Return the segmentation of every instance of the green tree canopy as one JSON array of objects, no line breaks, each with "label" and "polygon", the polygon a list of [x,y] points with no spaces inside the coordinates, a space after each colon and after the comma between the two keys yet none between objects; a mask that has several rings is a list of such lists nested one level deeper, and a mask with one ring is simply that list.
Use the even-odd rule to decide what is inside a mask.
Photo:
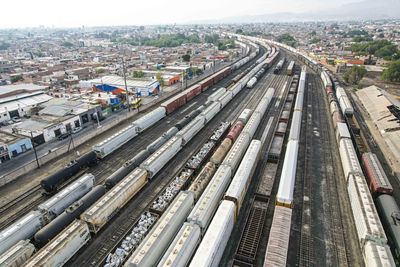
[{"label": "green tree canopy", "polygon": [[277,41],[281,43],[283,43],[293,47],[296,47],[297,43],[296,39],[294,37],[287,33],[280,35],[277,37]]},{"label": "green tree canopy", "polygon": [[400,82],[400,60],[398,60],[390,63],[387,69],[383,71],[382,78],[384,80],[394,82]]},{"label": "green tree canopy", "polygon": [[196,34],[189,35],[187,36],[183,34],[179,33],[177,34],[165,34],[161,35],[156,38],[152,39],[144,39],[143,41],[144,45],[150,46],[163,47],[176,47],[181,45],[184,43],[200,43],[200,39],[198,35]]},{"label": "green tree canopy", "polygon": [[372,55],[383,58],[387,60],[400,58],[400,53],[396,45],[387,40],[377,40],[365,43],[355,44],[351,46],[351,51],[357,53],[357,54]]},{"label": "green tree canopy", "polygon": [[344,76],[343,77],[345,81],[349,83],[354,85],[358,84],[365,75],[366,75],[367,71],[364,66],[353,66],[352,68],[345,72]]},{"label": "green tree canopy", "polygon": [[132,75],[134,79],[135,78],[143,78],[145,74],[144,73],[142,70],[137,70],[139,71],[134,71]]},{"label": "green tree canopy", "polygon": [[5,42],[1,42],[0,45],[0,50],[7,50],[10,46],[10,44]]},{"label": "green tree canopy", "polygon": [[186,54],[182,56],[183,61],[187,62],[191,62],[190,61],[191,56],[188,54]]}]

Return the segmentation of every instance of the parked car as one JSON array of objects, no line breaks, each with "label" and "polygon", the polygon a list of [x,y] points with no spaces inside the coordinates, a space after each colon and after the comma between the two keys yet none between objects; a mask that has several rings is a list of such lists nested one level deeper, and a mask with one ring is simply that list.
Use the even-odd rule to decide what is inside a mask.
[{"label": "parked car", "polygon": [[59,140],[63,140],[69,137],[70,135],[70,133],[65,133],[60,135],[56,138]]},{"label": "parked car", "polygon": [[21,118],[17,117],[13,117],[12,120],[13,122],[18,123],[16,122],[21,122]]},{"label": "parked car", "polygon": [[80,132],[82,129],[82,127],[77,127],[73,129],[72,130],[71,132],[72,134]]}]

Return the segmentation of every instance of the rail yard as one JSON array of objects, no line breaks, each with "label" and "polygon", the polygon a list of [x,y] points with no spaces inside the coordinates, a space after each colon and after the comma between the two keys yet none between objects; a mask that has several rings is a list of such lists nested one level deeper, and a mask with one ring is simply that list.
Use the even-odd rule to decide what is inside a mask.
[{"label": "rail yard", "polygon": [[390,217],[399,212],[395,181],[371,149],[360,129],[360,119],[351,99],[332,73],[294,48],[269,40],[230,33],[222,33],[236,39],[236,45],[244,49],[241,57],[202,80],[177,93],[141,114],[119,131],[110,131],[107,137],[96,141],[91,150],[64,167],[56,170],[34,187],[0,207],[0,266],[289,266],[395,266],[399,262],[400,236],[399,217]]}]

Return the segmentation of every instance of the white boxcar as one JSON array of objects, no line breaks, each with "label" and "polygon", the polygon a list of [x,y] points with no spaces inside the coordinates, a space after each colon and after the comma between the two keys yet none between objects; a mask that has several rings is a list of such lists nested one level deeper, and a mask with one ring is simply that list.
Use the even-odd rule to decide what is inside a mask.
[{"label": "white boxcar", "polygon": [[215,102],[211,104],[200,114],[205,118],[205,123],[208,123],[221,109],[221,104],[219,102]]},{"label": "white boxcar", "polygon": [[42,214],[38,211],[31,211],[20,219],[0,232],[0,254],[2,254],[21,240],[29,239],[44,225],[43,218]]},{"label": "white boxcar", "polygon": [[235,213],[235,204],[230,201],[224,200],[220,205],[212,221],[191,262],[189,266],[192,267],[215,267],[220,266],[219,264],[235,223],[236,214]]},{"label": "white boxcar", "polygon": [[273,88],[268,88],[268,89],[264,95],[263,96],[261,100],[258,104],[254,112],[258,112],[262,115],[260,116],[264,116],[264,115],[272,99],[275,92],[275,89]]},{"label": "white boxcar", "polygon": [[297,110],[296,109],[293,113],[292,119],[289,136],[289,140],[295,140],[299,141],[300,137],[301,128],[302,116],[302,112]]},{"label": "white boxcar", "polygon": [[133,125],[130,125],[111,136],[105,139],[101,142],[93,146],[93,150],[96,154],[98,157],[103,158],[110,154],[117,149],[129,141],[136,136],[137,136],[138,132],[137,131],[137,127]]},{"label": "white boxcar", "polygon": [[236,83],[230,90],[232,91],[233,95],[234,96],[238,94],[241,90],[243,87],[242,83],[240,81]]},{"label": "white boxcar", "polygon": [[277,205],[284,206],[291,208],[292,207],[294,187],[296,175],[297,161],[299,142],[294,140],[289,140],[288,143],[285,155],[278,191],[276,198]]},{"label": "white boxcar", "polygon": [[38,206],[39,211],[41,211],[47,221],[50,221],[63,212],[66,208],[79,199],[92,189],[94,185],[95,178],[92,174],[88,173],[83,175],[78,179],[69,185],[64,189],[49,199]]},{"label": "white boxcar", "polygon": [[226,91],[226,88],[222,87],[223,88],[220,88],[208,97],[207,102],[214,102],[218,100]]},{"label": "white boxcar", "polygon": [[35,249],[34,245],[29,242],[29,240],[22,240],[8,250],[0,256],[0,266],[15,267],[23,266],[23,265],[32,255],[34,253]]},{"label": "white boxcar", "polygon": [[343,114],[346,115],[352,115],[354,112],[353,106],[352,106],[350,101],[345,91],[342,87],[337,87],[336,90],[336,96],[339,102],[339,104]]},{"label": "white boxcar", "polygon": [[149,232],[132,255],[127,261],[125,265],[130,267],[137,266],[155,266],[159,261],[177,233],[178,232],[194,204],[194,200],[193,193],[182,191],[179,194]]},{"label": "white boxcar", "polygon": [[248,147],[250,140],[248,133],[246,133],[242,132],[237,139],[222,162],[223,165],[226,165],[231,167],[232,171],[236,171],[236,169]]},{"label": "white boxcar", "polygon": [[187,266],[199,243],[201,239],[201,231],[199,226],[193,223],[184,223],[184,224],[167,250],[157,267],[183,267]]},{"label": "white boxcar", "polygon": [[248,187],[252,179],[253,173],[257,165],[261,148],[261,142],[258,140],[253,140],[249,146],[244,157],[240,164],[236,173],[227,191],[226,191],[224,199],[233,201],[236,205],[236,213],[239,214],[244,198],[247,192]]},{"label": "white boxcar", "polygon": [[182,148],[182,136],[176,136],[172,138],[154,153],[148,158],[139,166],[149,172],[149,178],[151,178],[157,174],[167,162],[173,158]]},{"label": "white boxcar", "polygon": [[24,266],[27,267],[34,267],[45,266],[58,267],[62,266],[80,249],[89,241],[91,237],[89,229],[86,223],[79,220],[76,220],[66,228],[44,247],[29,260]]},{"label": "white boxcar", "polygon": [[217,208],[219,203],[222,198],[225,191],[228,186],[231,179],[232,172],[230,167],[228,166],[221,165],[216,172],[210,182],[201,196],[197,202],[194,208],[188,217],[186,221],[195,223],[201,227],[202,231],[205,231],[213,216],[213,215]]},{"label": "white boxcar", "polygon": [[348,193],[358,236],[361,248],[364,246],[365,242],[369,240],[383,245],[387,243],[387,239],[383,228],[376,210],[374,203],[364,176],[360,175],[350,175],[348,182]]},{"label": "white boxcar", "polygon": [[247,82],[246,87],[249,88],[253,88],[257,81],[257,79],[258,78],[254,77],[252,78]]},{"label": "white boxcar", "polygon": [[205,118],[201,115],[196,117],[180,131],[175,135],[178,136],[182,137],[183,141],[182,140],[182,145],[184,145],[188,143],[204,126],[205,124]]},{"label": "white boxcar", "polygon": [[109,191],[104,195],[80,216],[81,220],[82,220],[88,223],[91,232],[95,233],[101,229],[111,218],[114,215],[147,183],[147,174],[146,170],[140,168],[136,168],[126,177],[122,180]]},{"label": "white boxcar", "polygon": [[261,115],[258,111],[254,111],[248,122],[246,124],[242,131],[243,133],[247,133],[249,135],[250,139],[253,138],[254,135],[260,123],[261,119]]},{"label": "white boxcar", "polygon": [[146,114],[140,118],[136,120],[131,124],[135,126],[136,126],[138,132],[142,132],[153,125],[160,120],[166,116],[166,111],[164,107],[158,107],[158,108]]},{"label": "white boxcar", "polygon": [[230,101],[233,97],[233,95],[231,91],[228,91],[224,93],[218,100],[218,101],[221,105],[222,108],[226,106]]},{"label": "white boxcar", "polygon": [[295,103],[294,108],[295,112],[296,110],[301,111],[303,110],[304,95],[304,91],[300,91],[300,89],[297,94]]},{"label": "white boxcar", "polygon": [[337,142],[339,143],[341,139],[345,138],[349,139],[351,138],[350,133],[348,129],[347,124],[345,123],[338,122],[336,125],[336,134]]},{"label": "white boxcar", "polygon": [[275,206],[275,210],[274,213],[266,251],[264,263],[263,267],[285,267],[286,265],[287,255],[289,243],[290,233],[292,214],[292,209],[284,207],[279,206]]},{"label": "white boxcar", "polygon": [[238,118],[238,121],[240,121],[244,123],[245,124],[246,124],[250,117],[252,113],[252,110],[250,109],[244,109],[241,113]]},{"label": "white boxcar", "polygon": [[372,242],[369,241],[368,240],[364,246],[363,253],[365,265],[367,267],[395,267],[396,265],[394,260],[389,246],[385,245],[378,245]]},{"label": "white boxcar", "polygon": [[362,170],[360,164],[358,160],[357,155],[352,142],[351,139],[341,139],[339,145],[339,149],[344,175],[347,182],[348,179],[350,174],[354,173],[358,173],[362,174]]}]

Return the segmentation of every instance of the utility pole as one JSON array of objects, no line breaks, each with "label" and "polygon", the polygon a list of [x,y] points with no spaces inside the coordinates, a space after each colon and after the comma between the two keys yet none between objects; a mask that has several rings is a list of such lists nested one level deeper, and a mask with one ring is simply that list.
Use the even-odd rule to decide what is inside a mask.
[{"label": "utility pole", "polygon": [[31,139],[31,141],[34,152],[37,164],[37,167],[40,168],[40,166],[38,158],[36,149],[35,144],[33,140],[33,136],[32,131],[30,131]]},{"label": "utility pole", "polygon": [[127,85],[126,74],[125,64],[124,60],[124,56],[122,56],[122,61],[123,75],[125,87],[126,95],[127,102],[128,108],[128,112],[130,112],[130,108],[129,97]]}]

